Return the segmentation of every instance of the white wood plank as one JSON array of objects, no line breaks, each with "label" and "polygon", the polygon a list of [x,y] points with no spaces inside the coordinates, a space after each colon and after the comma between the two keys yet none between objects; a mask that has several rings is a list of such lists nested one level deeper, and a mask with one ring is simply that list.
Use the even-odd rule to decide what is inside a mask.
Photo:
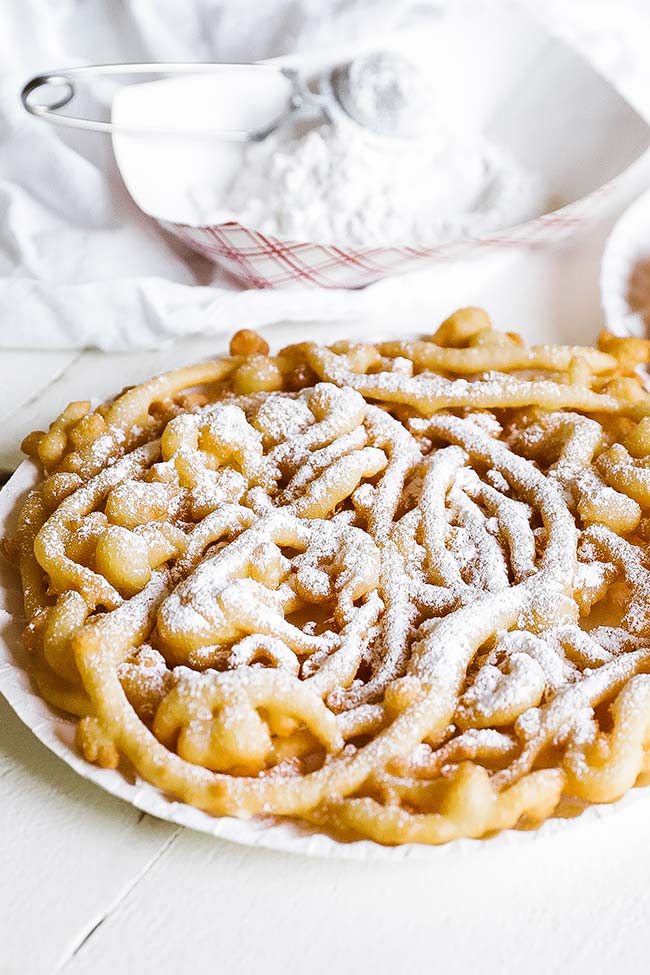
[{"label": "white wood plank", "polygon": [[28,731],[0,697],[0,865],[0,972],[4,975],[51,975],[68,960],[89,932],[153,862],[174,835],[177,828],[148,817],[77,776],[53,755]]},{"label": "white wood plank", "polygon": [[0,350],[0,473],[13,470],[20,461],[19,444],[27,430],[20,434],[20,424],[16,425],[12,419],[21,408],[29,414],[43,393],[51,383],[57,381],[80,355],[78,351],[45,352],[32,351]]},{"label": "white wood plank", "polygon": [[62,373],[81,354],[77,350],[43,351],[12,350],[0,349],[0,421],[21,404],[37,396],[39,392]]},{"label": "white wood plank", "polygon": [[62,969],[63,975],[114,975],[118,943],[121,970],[132,972],[218,972],[239,975],[304,972],[313,975],[337,973],[449,972],[514,972],[539,973],[624,971],[628,975],[647,971],[647,955],[642,948],[639,925],[650,911],[650,858],[639,854],[650,843],[650,820],[647,803],[591,825],[581,824],[554,838],[535,839],[511,853],[483,851],[438,865],[312,860],[235,847],[187,832],[179,836]]}]

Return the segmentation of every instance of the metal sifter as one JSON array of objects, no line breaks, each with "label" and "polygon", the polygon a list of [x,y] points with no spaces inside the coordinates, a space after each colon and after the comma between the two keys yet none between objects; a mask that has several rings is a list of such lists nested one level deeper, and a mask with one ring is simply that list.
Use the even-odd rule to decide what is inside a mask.
[{"label": "metal sifter", "polygon": [[[418,138],[426,134],[427,120],[430,116],[430,94],[427,82],[412,63],[396,52],[382,51],[362,55],[309,79],[293,68],[257,62],[242,64],[168,63],[95,65],[63,69],[37,75],[28,81],[21,92],[22,104],[29,113],[53,123],[78,129],[106,132],[120,131],[135,134],[215,136],[224,141],[236,143],[260,142],[286,123],[304,119],[332,123],[339,119],[349,119],[375,136],[402,139]],[[260,101],[269,106],[267,117],[248,127],[228,128],[213,126],[207,117],[205,127],[185,126],[176,120],[167,127],[143,121],[137,125],[118,125],[107,119],[94,118],[80,112],[94,110],[99,106],[109,109],[113,93],[123,85],[180,77],[205,76],[219,71],[232,85],[234,98],[237,93],[237,82],[245,82],[249,92],[257,90]],[[77,115],[61,112],[74,101]]]}]

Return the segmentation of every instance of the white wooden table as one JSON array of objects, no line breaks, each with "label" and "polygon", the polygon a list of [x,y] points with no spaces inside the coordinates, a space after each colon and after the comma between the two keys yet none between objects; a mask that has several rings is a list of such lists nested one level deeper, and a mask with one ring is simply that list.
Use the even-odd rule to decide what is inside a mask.
[{"label": "white wooden table", "polygon": [[[155,821],[78,777],[37,742],[0,698],[0,975],[228,973],[378,973],[398,972],[561,973],[648,972],[648,919],[650,915],[650,800],[635,802],[625,811],[589,824],[576,824],[553,839],[532,841],[507,858],[492,850],[438,865],[317,861],[241,848]],[[0,351],[0,474],[17,466],[21,436],[51,419],[70,399],[109,394],[158,370],[220,351],[216,340],[194,340],[156,354],[108,356],[93,352],[25,353]],[[599,257],[606,226],[569,252],[552,260],[538,255],[498,274],[489,287],[469,273],[452,293],[461,304],[484,301],[499,327],[519,329],[530,338],[543,332],[561,340],[591,340],[601,323],[598,296]],[[550,0],[544,7],[545,17],[570,22],[567,32],[612,69],[649,108],[645,46],[637,36],[644,0],[581,0],[571,4]],[[628,48],[637,50],[637,65],[626,48],[610,54],[612,36],[626,24],[625,9],[638,12]],[[449,309],[432,303],[431,321]]]},{"label": "white wooden table", "polygon": [[[647,922],[650,915],[650,798],[594,823],[574,824],[555,838],[526,843],[510,856],[490,850],[433,865],[314,860],[242,848],[153,820],[81,779],[46,751],[0,699],[0,974],[7,975],[210,972],[238,973],[450,971],[552,973],[647,972]],[[222,350],[220,341],[200,339],[153,354],[107,355],[96,353],[0,353],[0,469],[10,470],[20,459],[16,448],[25,432],[46,422],[71,398],[106,394],[161,369]],[[461,302],[485,301],[499,327],[521,329],[529,338],[543,331],[561,340],[592,339],[601,324],[597,284],[600,253],[608,225],[604,225],[559,256],[529,256],[503,268],[489,285],[465,274]],[[271,329],[273,341],[286,341],[287,327]],[[433,308],[430,326],[443,308]]]}]

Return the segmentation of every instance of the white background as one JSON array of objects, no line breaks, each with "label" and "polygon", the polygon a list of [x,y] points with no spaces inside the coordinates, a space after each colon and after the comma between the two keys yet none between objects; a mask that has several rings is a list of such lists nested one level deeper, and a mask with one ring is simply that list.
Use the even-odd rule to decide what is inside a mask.
[{"label": "white background", "polygon": [[[495,850],[432,864],[382,864],[311,860],[244,849],[152,820],[80,779],[46,751],[20,723],[4,702],[0,704],[0,974],[39,975],[43,973],[202,972],[244,973],[441,971],[494,973],[647,972],[647,922],[650,910],[650,806],[644,801],[593,824],[576,824],[555,838],[531,842],[507,857]],[[108,356],[90,352],[0,352],[0,470],[14,466],[20,436],[47,421],[70,397],[105,394],[165,367],[220,350],[216,340],[195,339],[161,353]],[[464,302],[483,300],[501,327],[568,338],[592,338],[601,323],[598,301],[598,267],[606,223],[559,256],[525,256],[496,270],[490,283],[474,270],[457,285]],[[640,105],[650,106],[648,5],[646,0],[609,2],[545,3],[545,10],[599,62]],[[26,44],[37,3],[22,3]],[[438,312],[432,296],[432,321]]]}]

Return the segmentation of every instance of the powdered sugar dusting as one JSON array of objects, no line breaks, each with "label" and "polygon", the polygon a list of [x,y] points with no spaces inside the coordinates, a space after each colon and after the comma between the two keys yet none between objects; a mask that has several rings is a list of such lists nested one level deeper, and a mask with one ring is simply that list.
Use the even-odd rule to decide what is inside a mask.
[{"label": "powdered sugar dusting", "polygon": [[[457,379],[387,364],[388,351],[365,345],[344,354],[308,346],[304,355],[327,380],[295,393],[226,394],[214,403],[173,415],[158,441],[137,448],[79,487],[61,480],[63,499],[37,536],[36,554],[51,571],[47,627],[36,618],[27,636],[51,667],[64,666],[70,630],[83,625],[89,657],[115,681],[112,703],[122,694],[152,740],[151,768],[169,772],[168,755],[197,790],[216,780],[233,809],[254,793],[257,810],[292,811],[304,787],[336,798],[337,790],[359,790],[355,801],[397,803],[404,818],[423,794],[418,782],[439,777],[462,783],[469,761],[486,788],[506,791],[553,748],[566,753],[566,772],[583,781],[616,743],[602,712],[621,689],[632,688],[611,718],[617,734],[646,690],[636,679],[650,668],[650,575],[638,502],[607,482],[608,468],[599,459],[611,447],[600,423],[561,403],[585,396],[585,410],[613,408],[610,395],[549,380],[493,374]],[[523,409],[552,389],[556,409]]]}]

